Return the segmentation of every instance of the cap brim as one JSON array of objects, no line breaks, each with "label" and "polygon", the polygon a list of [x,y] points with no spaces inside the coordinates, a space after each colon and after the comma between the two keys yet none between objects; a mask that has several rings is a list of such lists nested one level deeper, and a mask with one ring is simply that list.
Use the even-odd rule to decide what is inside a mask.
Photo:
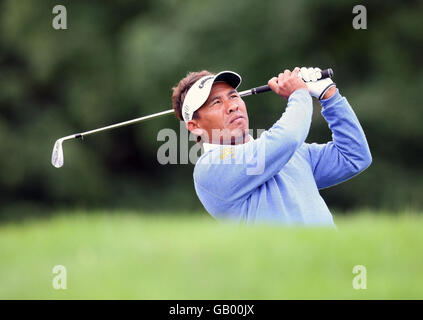
[{"label": "cap brim", "polygon": [[238,74],[234,72],[230,71],[222,71],[215,76],[214,83],[216,82],[220,82],[222,81],[227,83],[234,88],[237,89],[237,87],[241,84],[242,80],[241,76]]}]

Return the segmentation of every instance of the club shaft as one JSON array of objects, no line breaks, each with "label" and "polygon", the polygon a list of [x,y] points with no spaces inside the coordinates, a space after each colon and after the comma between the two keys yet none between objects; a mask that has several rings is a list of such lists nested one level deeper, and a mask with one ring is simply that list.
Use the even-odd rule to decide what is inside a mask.
[{"label": "club shaft", "polygon": [[75,138],[80,138],[100,132],[114,129],[134,124],[140,122],[148,120],[154,118],[162,116],[167,115],[174,112],[174,111],[175,110],[171,109],[165,111],[141,117],[123,122],[96,129],[77,134],[76,133]]},{"label": "club shaft", "polygon": [[[155,118],[174,113],[173,109],[168,110],[149,115],[119,123],[100,128],[80,133],[70,136],[65,138],[84,138],[82,137],[105,131],[110,130],[130,125]],[[264,85],[247,90],[239,92],[239,95],[242,97],[253,95],[266,92],[271,91],[270,87],[268,85]],[[333,70],[329,68],[330,69],[325,69],[321,71],[322,75],[321,79],[327,78],[331,78],[333,75]]]}]

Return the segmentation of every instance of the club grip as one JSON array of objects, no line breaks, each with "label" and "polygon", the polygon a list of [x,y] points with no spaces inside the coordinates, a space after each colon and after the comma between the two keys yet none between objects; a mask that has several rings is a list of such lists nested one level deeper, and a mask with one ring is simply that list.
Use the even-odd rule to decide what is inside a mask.
[{"label": "club grip", "polygon": [[270,87],[268,85],[264,85],[262,86],[256,87],[251,89],[251,94],[253,95],[265,92],[271,91]]},{"label": "club grip", "polygon": [[334,77],[333,76],[333,70],[330,68],[326,69],[325,69],[321,71],[322,77],[321,79],[330,78]]},{"label": "club grip", "polygon": [[[243,94],[240,96],[251,95],[255,95],[257,94],[266,92],[271,91],[270,87],[267,85],[263,85],[265,86],[261,86],[250,89],[248,93]],[[321,71],[322,76],[320,79],[332,78],[334,74],[333,70],[330,68],[322,70]]]}]

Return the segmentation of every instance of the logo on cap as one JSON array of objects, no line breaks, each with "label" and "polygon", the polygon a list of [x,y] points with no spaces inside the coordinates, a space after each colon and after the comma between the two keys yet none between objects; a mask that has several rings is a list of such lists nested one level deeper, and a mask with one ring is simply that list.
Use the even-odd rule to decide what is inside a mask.
[{"label": "logo on cap", "polygon": [[190,115],[189,111],[189,107],[188,105],[184,105],[183,108],[184,117],[185,121],[189,121],[189,117]]},{"label": "logo on cap", "polygon": [[200,89],[204,87],[205,83],[209,80],[214,78],[214,76],[209,76],[211,77],[208,77],[204,79],[200,82],[199,87]]}]

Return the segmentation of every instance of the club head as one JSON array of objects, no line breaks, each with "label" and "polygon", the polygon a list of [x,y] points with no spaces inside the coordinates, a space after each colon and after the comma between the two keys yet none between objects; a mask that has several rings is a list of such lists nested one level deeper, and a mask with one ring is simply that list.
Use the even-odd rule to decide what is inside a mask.
[{"label": "club head", "polygon": [[58,139],[55,143],[52,154],[51,162],[54,167],[59,168],[63,166],[64,162],[63,147],[62,148],[63,139]]}]

